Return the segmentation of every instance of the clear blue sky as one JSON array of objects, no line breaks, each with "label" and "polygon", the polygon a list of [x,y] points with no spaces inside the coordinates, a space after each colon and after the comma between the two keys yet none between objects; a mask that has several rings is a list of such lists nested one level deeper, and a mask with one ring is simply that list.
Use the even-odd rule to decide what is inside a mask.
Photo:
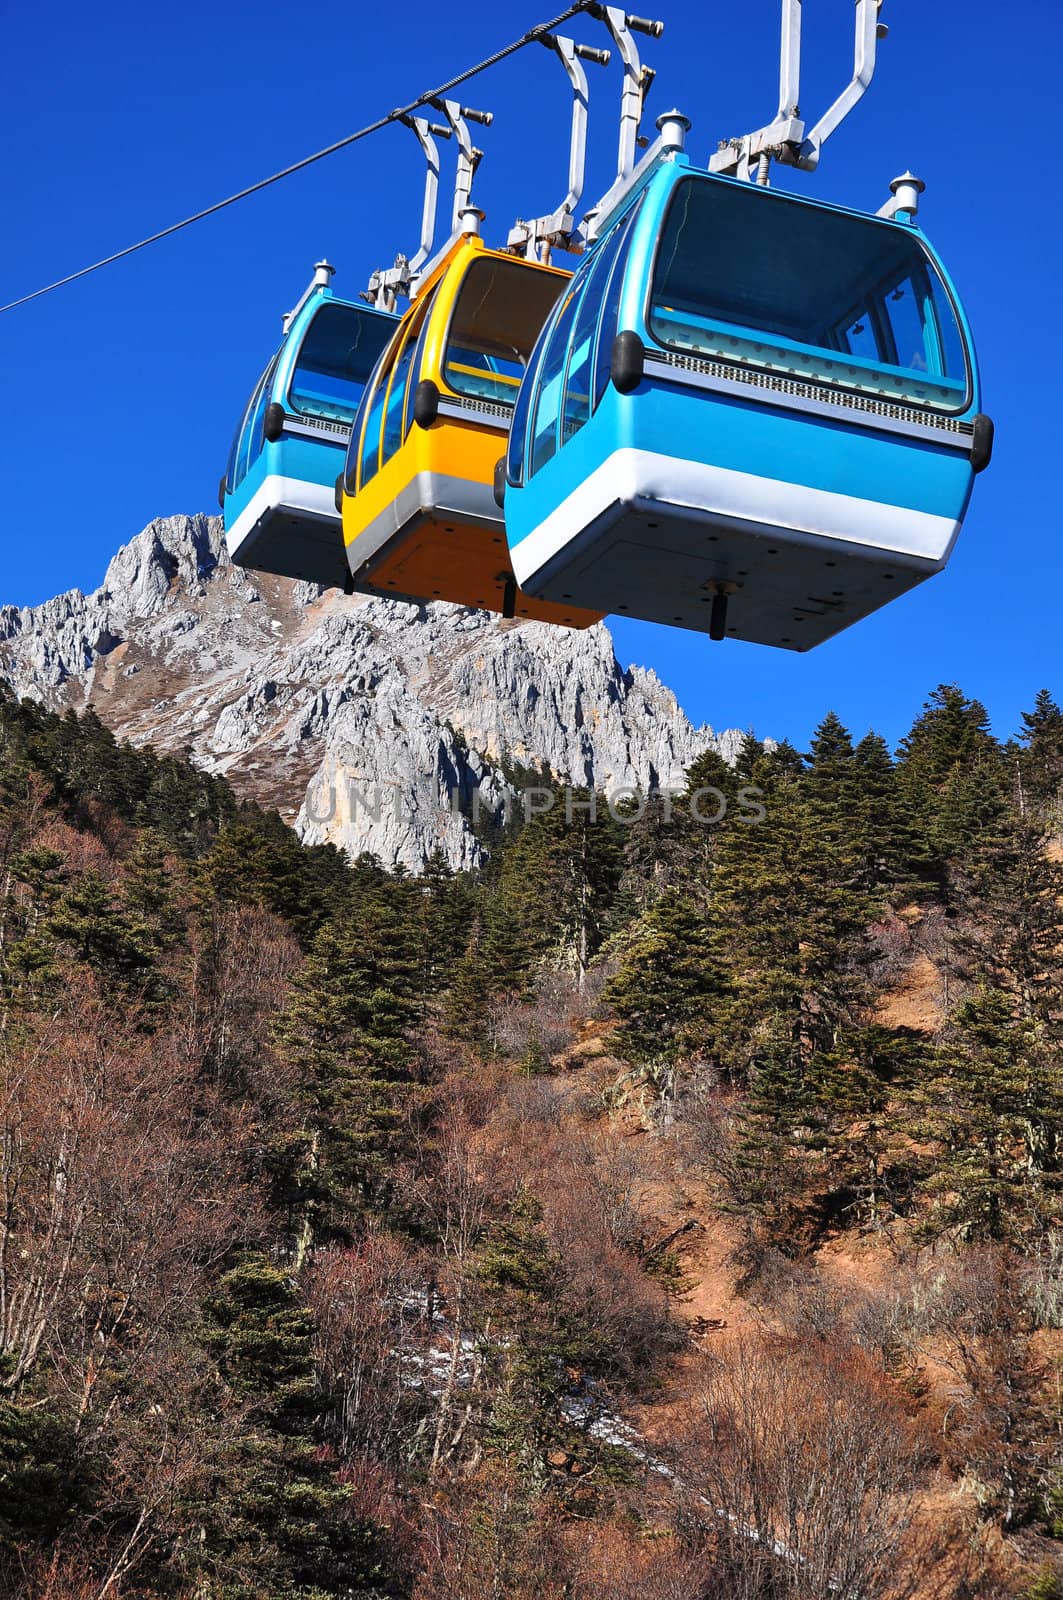
[{"label": "clear blue sky", "polygon": [[[1063,233],[1056,178],[1063,9],[1053,0],[885,0],[890,31],[869,96],[828,146],[819,175],[783,174],[786,185],[875,210],[894,175],[909,165],[928,183],[921,220],[952,269],[974,326],[998,446],[947,572],[807,657],[628,622],[614,625],[620,659],[654,666],[694,718],[804,740],[830,707],[859,735],[869,727],[899,738],[934,684],[953,680],[986,702],[998,734],[1010,734],[1042,684],[1062,696],[1063,542],[1059,507],[1060,317],[1046,303],[1058,291]],[[0,602],[34,603],[71,586],[95,587],[113,550],[155,515],[214,509],[217,482],[242,405],[315,261],[323,252],[339,267],[336,289],[357,292],[372,269],[417,242],[421,178],[413,136],[393,128],[178,236],[0,319],[0,470],[4,515]],[[7,8],[1,69],[0,303],[154,231],[337,138],[442,80],[551,14],[550,1],[338,7],[326,12],[260,0],[187,0],[179,9],[105,0],[89,8],[61,0],[54,6]],[[692,117],[691,153],[704,159],[718,139],[767,121],[776,106],[778,0],[637,0],[667,22],[664,38],[644,52],[658,70],[647,121],[674,103]],[[569,104],[561,65],[541,48],[528,49],[461,92],[466,102],[496,111],[476,189],[490,241],[501,241],[514,215],[548,210],[564,192]],[[852,7],[848,0],[807,0],[803,110],[810,121],[849,75]],[[605,186],[614,152],[619,71],[592,72],[591,197]],[[577,36],[605,43],[604,30],[580,20]]]}]

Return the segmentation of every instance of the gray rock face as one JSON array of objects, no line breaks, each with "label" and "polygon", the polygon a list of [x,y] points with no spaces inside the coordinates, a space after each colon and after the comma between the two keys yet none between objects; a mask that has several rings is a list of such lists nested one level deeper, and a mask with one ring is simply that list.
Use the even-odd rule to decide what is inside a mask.
[{"label": "gray rock face", "polygon": [[384,863],[417,869],[438,848],[456,869],[477,863],[480,848],[467,815],[474,802],[491,811],[514,793],[503,772],[545,765],[562,781],[606,791],[681,785],[685,768],[708,747],[732,761],[743,736],[692,727],[673,695],[651,671],[620,668],[605,626],[578,631],[500,619],[439,603],[420,607],[341,594],[233,568],[225,551],[220,519],[201,516],[160,518],[117,552],[95,594],[73,590],[35,608],[0,607],[0,676],[16,692],[60,709],[92,705],[119,736],[168,751],[187,751],[200,766],[226,775],[239,792],[279,809],[307,840],[376,853]]}]

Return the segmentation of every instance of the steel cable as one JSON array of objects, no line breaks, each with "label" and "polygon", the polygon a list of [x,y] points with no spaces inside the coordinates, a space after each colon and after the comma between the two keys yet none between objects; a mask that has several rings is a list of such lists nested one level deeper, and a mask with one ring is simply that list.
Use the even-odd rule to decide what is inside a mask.
[{"label": "steel cable", "polygon": [[576,0],[566,10],[550,21],[537,25],[519,38],[443,84],[353,133],[216,203],[133,244],[42,287],[0,306],[0,313],[12,310],[116,262],[213,215],[242,200],[365,138],[437,99],[444,97],[457,87],[490,68],[579,14],[596,9],[596,0]]}]

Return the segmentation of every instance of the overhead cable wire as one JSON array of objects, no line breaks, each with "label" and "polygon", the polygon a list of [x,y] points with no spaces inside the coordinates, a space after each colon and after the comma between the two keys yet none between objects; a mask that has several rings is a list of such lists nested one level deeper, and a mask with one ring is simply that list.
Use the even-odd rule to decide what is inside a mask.
[{"label": "overhead cable wire", "polygon": [[87,276],[213,215],[324,159],[399,120],[435,99],[443,98],[453,90],[578,15],[596,9],[595,0],[574,0],[573,4],[556,17],[529,30],[519,38],[446,82],[340,140],[221,200],[141,240],[53,282],[0,306],[0,313],[7,312]]}]

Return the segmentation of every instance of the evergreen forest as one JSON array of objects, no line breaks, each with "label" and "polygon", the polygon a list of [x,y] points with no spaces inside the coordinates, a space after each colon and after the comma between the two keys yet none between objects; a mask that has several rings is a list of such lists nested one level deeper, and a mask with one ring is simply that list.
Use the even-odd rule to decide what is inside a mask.
[{"label": "evergreen forest", "polygon": [[897,750],[826,715],[806,752],[747,739],[733,768],[709,752],[689,770],[685,795],[650,794],[611,809],[597,796],[483,824],[484,867],[458,875],[437,855],[416,875],[302,843],[283,822],[184,761],[119,744],[93,713],[57,715],[0,693],[0,1600],[1063,1600],[1063,709],[1042,690],[1007,743],[958,686],[932,692]]}]

